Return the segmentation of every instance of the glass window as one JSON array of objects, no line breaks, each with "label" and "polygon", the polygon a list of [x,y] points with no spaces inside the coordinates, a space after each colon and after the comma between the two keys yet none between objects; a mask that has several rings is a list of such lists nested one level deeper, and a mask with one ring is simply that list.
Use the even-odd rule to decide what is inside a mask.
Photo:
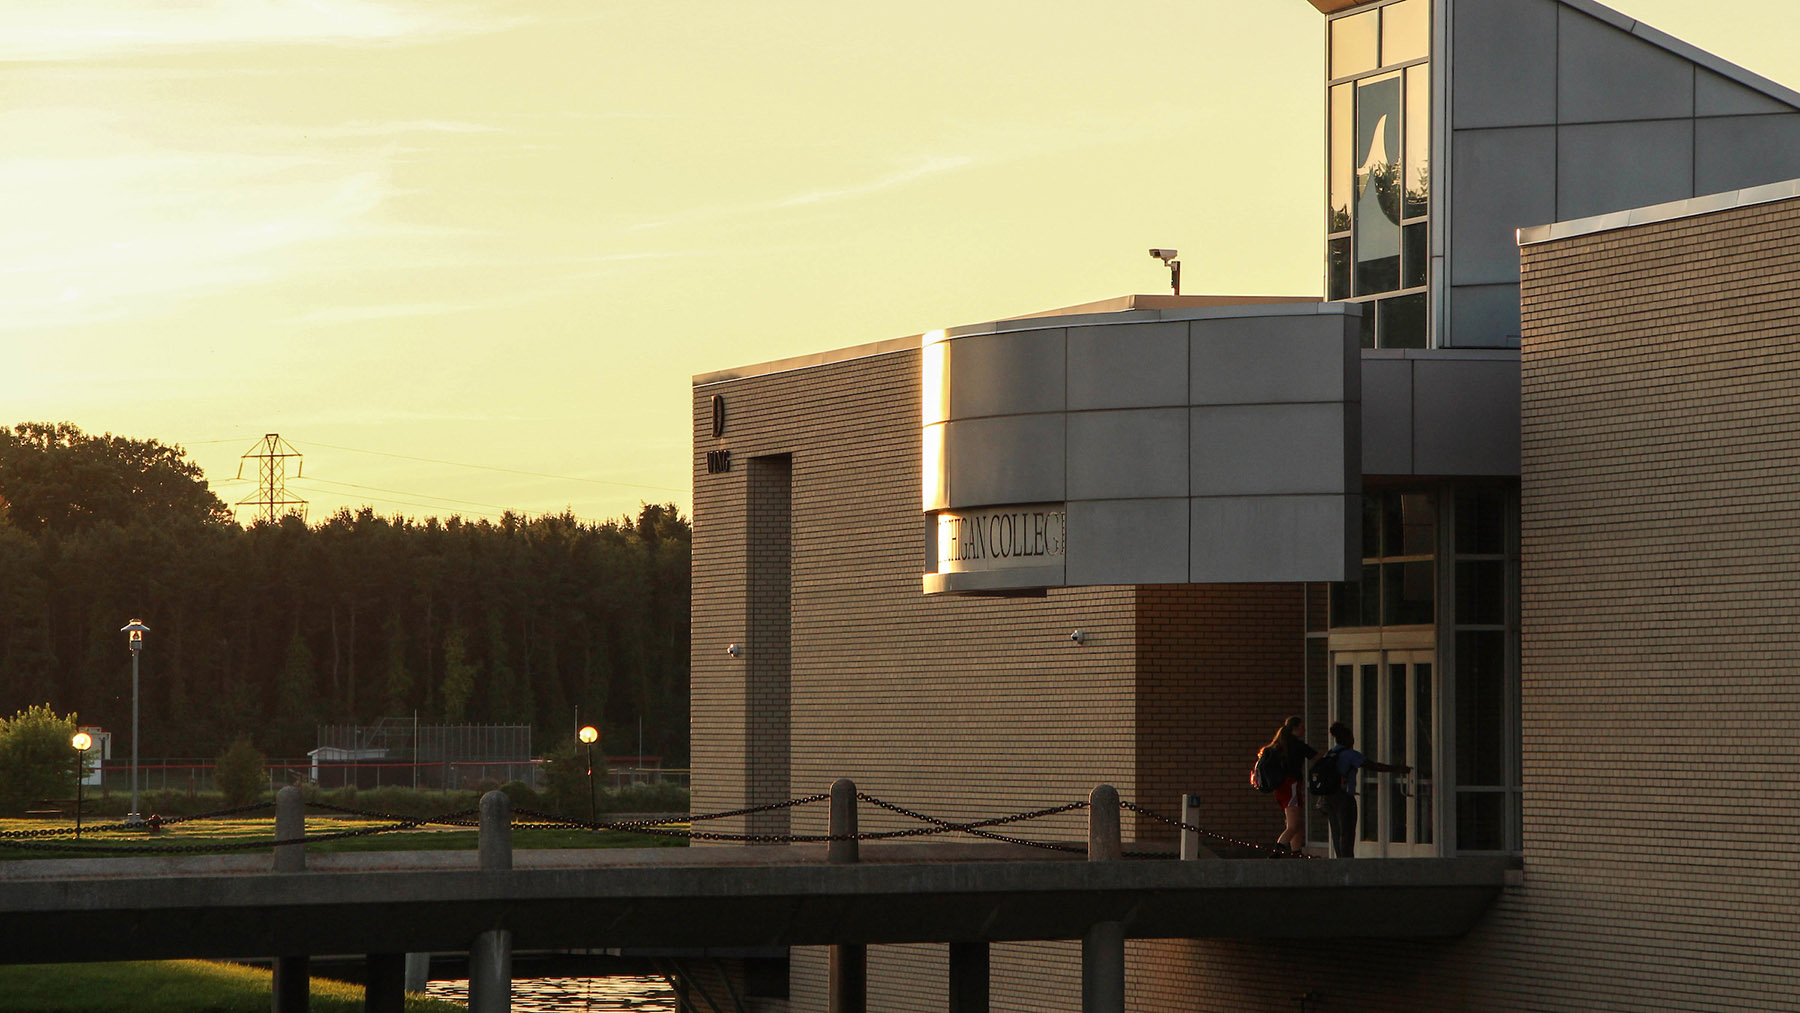
[{"label": "glass window", "polygon": [[1354,689],[1353,666],[1345,664],[1336,667],[1336,697],[1334,703],[1333,720],[1351,724],[1354,720]]},{"label": "glass window", "polygon": [[1429,65],[1418,65],[1405,70],[1406,87],[1405,216],[1411,218],[1422,216],[1428,212],[1429,197],[1430,105]]},{"label": "glass window", "polygon": [[1501,631],[1475,631],[1459,630],[1456,635],[1457,780],[1459,785],[1504,786],[1509,755],[1503,735],[1509,723],[1506,708],[1505,665],[1505,633]]},{"label": "glass window", "polygon": [[1353,215],[1355,222],[1355,291],[1359,296],[1395,290],[1399,284],[1400,160],[1400,75],[1391,74],[1356,83],[1357,141]]},{"label": "glass window", "polygon": [[1433,720],[1435,713],[1432,672],[1432,664],[1419,662],[1415,667],[1415,698],[1413,730],[1414,750],[1410,762],[1414,767],[1414,788],[1416,799],[1416,815],[1415,842],[1423,844],[1432,843],[1434,835],[1434,815],[1432,805],[1434,749]]},{"label": "glass window", "polygon": [[[1410,746],[1407,740],[1410,727],[1406,719],[1408,698],[1407,669],[1406,665],[1392,665],[1389,669],[1388,702],[1382,759],[1406,764]],[[1390,777],[1387,804],[1389,815],[1388,840],[1396,842],[1408,841],[1407,824],[1406,783],[1401,776]]]},{"label": "glass window", "polygon": [[1359,343],[1361,348],[1370,349],[1376,347],[1376,315],[1374,303],[1363,303],[1359,323]]},{"label": "glass window", "polygon": [[1504,818],[1506,795],[1500,792],[1461,793],[1457,800],[1457,847],[1465,851],[1497,851],[1505,848],[1505,823]]},{"label": "glass window", "polygon": [[1329,35],[1330,57],[1330,76],[1334,79],[1374,69],[1378,66],[1378,11],[1372,10],[1356,15],[1337,18],[1330,23]]},{"label": "glass window", "polygon": [[1436,530],[1436,511],[1434,497],[1428,493],[1404,493],[1384,496],[1385,504],[1384,513],[1386,529],[1385,554],[1389,556],[1431,555],[1435,550]]},{"label": "glass window", "polygon": [[1422,222],[1406,225],[1403,230],[1402,273],[1401,288],[1417,288],[1427,285],[1429,266],[1428,226]]},{"label": "glass window", "polygon": [[1456,622],[1460,624],[1500,625],[1506,622],[1505,581],[1505,562],[1497,560],[1491,561],[1459,561],[1456,565]]},{"label": "glass window", "polygon": [[[1379,788],[1379,775],[1365,769],[1358,774],[1357,790],[1361,807],[1361,841],[1375,841],[1379,839],[1381,800]],[[1380,704],[1378,666],[1373,664],[1361,665],[1361,713],[1352,728],[1374,729],[1373,721]],[[1380,742],[1366,741],[1358,744],[1366,754],[1376,754],[1381,748]]]},{"label": "glass window", "polygon": [[1434,621],[1434,565],[1430,562],[1384,563],[1383,604],[1383,626],[1428,624]]},{"label": "glass window", "polygon": [[1355,163],[1354,154],[1355,140],[1354,123],[1353,86],[1348,83],[1331,88],[1330,95],[1329,183],[1330,187],[1327,231],[1331,234],[1349,232],[1351,222],[1350,215]]},{"label": "glass window", "polygon": [[1505,552],[1505,498],[1501,491],[1493,489],[1459,491],[1456,501],[1456,523],[1455,544],[1456,552],[1464,554],[1499,554]]},{"label": "glass window", "polygon": [[1381,300],[1376,307],[1379,346],[1387,348],[1427,348],[1426,299],[1422,293]]},{"label": "glass window", "polygon": [[1351,293],[1350,238],[1345,237],[1328,241],[1329,264],[1328,269],[1329,291],[1328,299],[1334,301],[1347,299]]},{"label": "glass window", "polygon": [[1380,66],[1387,66],[1423,58],[1428,55],[1430,42],[1430,12],[1428,0],[1403,0],[1382,9]]}]

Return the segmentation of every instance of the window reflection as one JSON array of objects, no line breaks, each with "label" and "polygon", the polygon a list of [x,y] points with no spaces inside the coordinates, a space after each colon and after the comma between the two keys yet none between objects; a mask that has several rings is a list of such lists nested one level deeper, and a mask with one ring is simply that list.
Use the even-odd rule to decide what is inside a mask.
[{"label": "window reflection", "polygon": [[1377,65],[1379,11],[1372,10],[1367,12],[1334,20],[1330,24],[1329,34],[1331,77],[1338,78],[1375,69]]},{"label": "window reflection", "polygon": [[1406,145],[1404,178],[1405,200],[1404,215],[1409,218],[1427,214],[1429,202],[1430,99],[1429,66],[1419,65],[1406,69]]},{"label": "window reflection", "polygon": [[1380,66],[1389,66],[1426,57],[1429,51],[1430,35],[1429,0],[1403,0],[1382,9]]},{"label": "window reflection", "polygon": [[1345,83],[1330,90],[1330,184],[1327,232],[1333,234],[1350,231],[1351,223],[1352,182],[1354,175],[1354,125],[1353,86]]},{"label": "window reflection", "polygon": [[1396,73],[1358,83],[1356,92],[1357,154],[1354,203],[1356,264],[1355,292],[1359,295],[1382,293],[1398,288],[1401,197],[1399,192],[1400,78]]}]

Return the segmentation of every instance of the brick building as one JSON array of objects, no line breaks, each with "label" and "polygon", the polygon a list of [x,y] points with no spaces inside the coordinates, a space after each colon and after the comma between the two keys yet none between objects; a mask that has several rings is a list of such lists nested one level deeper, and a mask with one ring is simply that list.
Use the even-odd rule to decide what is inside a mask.
[{"label": "brick building", "polygon": [[[1250,759],[1287,713],[1304,714],[1315,745],[1332,719],[1350,721],[1368,753],[1415,769],[1366,779],[1358,859],[1510,854],[1519,868],[1500,903],[1462,940],[1316,948],[1245,939],[1138,941],[1128,947],[1128,1002],[1134,1010],[1290,1009],[1307,992],[1315,1010],[1734,1009],[1791,1006],[1799,783],[1800,675],[1794,633],[1800,298],[1800,163],[1800,96],[1586,0],[1312,0],[1327,17],[1325,301],[1135,297],[698,376],[694,388],[693,806],[707,812],[811,794],[848,775],[865,791],[948,819],[989,816],[1081,799],[1096,782],[1163,813],[1198,792],[1208,828],[1263,844],[1279,830],[1279,813],[1243,783]],[[996,945],[991,974],[995,1010],[1079,1009],[1077,944]],[[870,1009],[943,1009],[944,946],[872,947]],[[824,1009],[824,953],[793,951],[785,996],[752,999],[767,1011]],[[824,811],[802,807],[735,821],[751,833],[821,833]],[[1142,818],[1125,823],[1127,842],[1167,844],[1166,827]],[[1081,839],[1074,814],[1032,826],[1034,836]],[[864,811],[865,829],[906,827],[898,816]]]}]

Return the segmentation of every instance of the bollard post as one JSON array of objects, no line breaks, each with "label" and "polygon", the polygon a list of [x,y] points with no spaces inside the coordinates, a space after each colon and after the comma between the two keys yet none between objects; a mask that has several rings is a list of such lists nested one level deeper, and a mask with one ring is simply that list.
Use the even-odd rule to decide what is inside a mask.
[{"label": "bollard post", "polygon": [[[1124,1013],[1125,970],[1124,947],[1124,927],[1122,922],[1108,921],[1092,925],[1083,939],[1082,1013]],[[1088,849],[1089,861],[1119,861],[1123,859],[1118,793],[1111,785],[1100,784],[1090,794]]]},{"label": "bollard post", "polygon": [[[1182,829],[1180,841],[1180,860],[1215,859],[1219,857],[1213,850],[1201,844],[1201,837],[1197,830]],[[1199,818],[1200,796],[1196,794],[1184,794],[1182,798],[1181,823],[1188,827],[1199,827]]]},{"label": "bollard post", "polygon": [[430,953],[406,953],[405,958],[404,987],[407,992],[423,992],[427,990],[430,977]]},{"label": "bollard post", "polygon": [[372,953],[366,955],[364,982],[365,988],[364,1013],[405,1013],[405,953]]},{"label": "bollard post", "polygon": [[[471,947],[469,962],[470,969],[469,1006],[471,1013],[510,1013],[511,983],[511,931],[506,929],[495,929],[480,933]],[[500,791],[490,791],[481,798],[478,843],[480,867],[484,873],[509,872],[513,866],[509,798]]]},{"label": "bollard post", "polygon": [[[276,955],[274,962],[272,1013],[307,1013],[310,1002],[310,958],[304,954]],[[297,840],[305,834],[304,796],[300,789],[291,785],[278,790],[276,797],[276,820],[275,835],[277,840]],[[306,865],[305,845],[301,843],[276,846],[273,861],[273,871],[280,873],[304,872]]]},{"label": "bollard post", "polygon": [[[828,989],[828,1013],[866,1013],[866,946],[862,944],[839,943],[831,946],[829,958]],[[833,837],[857,835],[857,793],[854,781],[841,777],[833,783],[830,790],[829,833]],[[857,864],[860,860],[858,841],[852,839],[829,841],[827,859],[829,864]]]}]

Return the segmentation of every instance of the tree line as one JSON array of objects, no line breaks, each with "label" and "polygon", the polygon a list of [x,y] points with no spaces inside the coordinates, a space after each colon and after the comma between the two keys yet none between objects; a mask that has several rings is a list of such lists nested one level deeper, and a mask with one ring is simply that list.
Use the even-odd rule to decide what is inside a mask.
[{"label": "tree line", "polygon": [[241,528],[179,446],[114,436],[89,436],[70,423],[24,423],[0,432],[0,715],[39,703],[116,732],[115,745],[127,744],[132,702],[130,658],[122,625],[136,617],[151,627],[140,662],[141,755],[211,757],[245,734],[269,756],[299,756],[315,746],[315,726],[418,716],[421,722],[531,724],[537,751],[549,751],[573,734],[575,719],[601,727],[603,748],[614,755],[635,752],[641,715],[646,752],[680,764],[687,757],[690,524],[673,505],[645,505],[637,516],[597,524],[565,515],[504,515],[499,521],[379,516],[367,508],[308,525],[295,516]]}]

